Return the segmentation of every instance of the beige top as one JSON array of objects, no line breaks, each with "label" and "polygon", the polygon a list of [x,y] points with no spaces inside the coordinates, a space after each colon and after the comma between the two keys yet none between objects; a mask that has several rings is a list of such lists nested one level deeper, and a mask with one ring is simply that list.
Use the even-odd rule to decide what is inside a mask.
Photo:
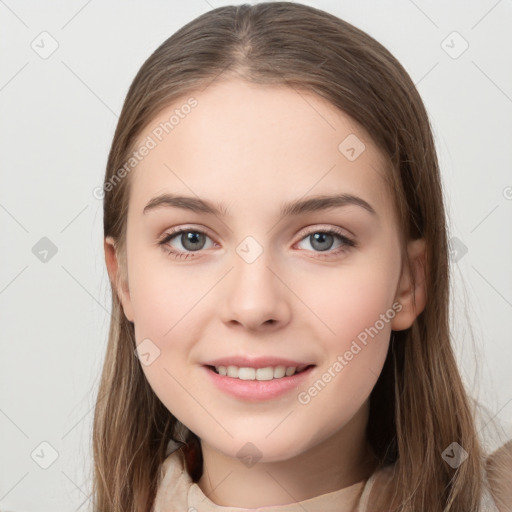
[{"label": "beige top", "polygon": [[205,495],[197,483],[192,482],[191,478],[185,468],[185,460],[181,450],[176,450],[167,457],[162,465],[161,472],[161,478],[154,506],[152,512],[246,512],[250,510],[274,512],[367,512],[367,505],[372,492],[372,507],[377,505],[376,495],[379,488],[385,487],[391,475],[392,467],[390,466],[375,473],[366,481],[364,480],[342,489],[302,501],[289,504],[251,509],[235,507],[221,506],[214,503]]},{"label": "beige top", "polygon": [[[216,505],[204,494],[198,484],[193,482],[185,467],[185,457],[176,444],[173,452],[168,455],[161,467],[159,484],[152,512],[245,512],[249,511],[286,512],[371,512],[381,509],[387,485],[392,480],[393,466],[387,466],[373,473],[368,480],[363,480],[348,487],[299,502],[289,504],[251,509]],[[508,508],[508,504],[512,505],[510,493],[510,483],[512,483],[512,445],[508,444],[497,451],[488,460],[501,463],[506,462],[507,472],[504,481],[500,481],[498,485],[491,485],[491,494],[486,476],[484,482],[485,491],[481,503],[481,512],[510,512],[512,508]],[[510,480],[507,476],[510,469]],[[496,504],[500,504],[499,509]]]}]

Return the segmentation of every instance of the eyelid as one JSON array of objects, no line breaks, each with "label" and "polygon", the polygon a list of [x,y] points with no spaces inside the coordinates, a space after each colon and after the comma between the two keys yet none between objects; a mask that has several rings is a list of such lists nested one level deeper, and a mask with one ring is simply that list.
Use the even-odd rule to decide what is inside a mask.
[{"label": "eyelid", "polygon": [[326,224],[312,224],[300,230],[297,236],[299,237],[299,242],[305,236],[309,235],[318,231],[332,231],[351,240],[355,242],[355,235],[348,230],[339,226],[332,225]]},{"label": "eyelid", "polygon": [[[195,232],[203,234],[212,240],[213,244],[217,246],[217,242],[215,242],[215,237],[211,236],[208,229],[203,227],[199,227],[188,225],[180,225],[172,228],[168,228],[156,241],[156,245],[162,245],[168,243],[171,239],[180,234],[184,232]],[[202,250],[196,252],[198,253],[202,252]],[[188,253],[192,255],[192,252]]]},{"label": "eyelid", "polygon": [[210,233],[208,229],[203,226],[186,224],[184,225],[180,225],[168,228],[161,236],[160,239],[162,239],[172,234],[173,235],[185,231],[199,232],[207,235],[211,238],[214,238]]}]

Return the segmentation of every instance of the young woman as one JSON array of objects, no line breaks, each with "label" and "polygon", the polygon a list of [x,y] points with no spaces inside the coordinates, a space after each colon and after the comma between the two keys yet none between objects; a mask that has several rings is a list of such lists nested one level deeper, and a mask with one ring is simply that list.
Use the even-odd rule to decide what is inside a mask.
[{"label": "young woman", "polygon": [[449,331],[449,256],[440,173],[427,113],[410,77],[389,51],[364,32],[328,13],[296,3],[274,2],[217,8],[193,20],[164,42],[142,66],[127,94],[109,155],[104,186],[104,229],[106,262],[112,285],[113,315],[94,423],[94,510],[105,512],[231,511],[261,508],[274,511],[507,511],[512,459],[510,443],[488,454],[477,436],[476,409],[466,393],[453,354]]}]

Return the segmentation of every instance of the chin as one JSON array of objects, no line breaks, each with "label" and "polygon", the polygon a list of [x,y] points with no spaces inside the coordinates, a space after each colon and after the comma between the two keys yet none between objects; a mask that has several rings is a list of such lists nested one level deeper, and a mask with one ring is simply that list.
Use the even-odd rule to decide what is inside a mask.
[{"label": "chin", "polygon": [[257,462],[260,463],[268,463],[285,461],[299,455],[308,449],[308,447],[299,443],[294,439],[289,436],[276,436],[272,440],[254,436],[246,435],[230,441],[228,446],[210,445],[226,456],[238,459],[249,467]]}]

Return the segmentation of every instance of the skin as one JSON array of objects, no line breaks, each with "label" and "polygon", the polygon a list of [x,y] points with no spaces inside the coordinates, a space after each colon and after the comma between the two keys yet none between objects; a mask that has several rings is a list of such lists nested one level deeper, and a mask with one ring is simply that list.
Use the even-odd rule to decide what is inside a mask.
[{"label": "skin", "polygon": [[[401,263],[398,224],[385,181],[383,157],[364,130],[350,118],[318,96],[284,87],[255,85],[231,78],[216,82],[194,96],[199,103],[132,171],[127,227],[127,282],[123,278],[112,238],[105,239],[105,255],[110,278],[115,284],[127,318],[134,323],[137,344],[148,337],[161,353],[144,371],[152,389],[173,415],[200,437],[205,467],[198,486],[217,505],[252,508],[291,503],[341,489],[370,476],[374,465],[365,440],[370,395],[384,363],[392,330],[407,329],[425,306],[424,271],[425,246],[423,240],[410,242],[407,248],[418,283],[416,289]],[[202,363],[225,355],[272,355],[312,362],[317,365],[304,386],[276,399],[255,403],[234,398],[210,385]],[[361,332],[372,325],[398,301],[402,308],[368,343],[308,404],[300,404],[296,394],[307,389],[346,351]],[[371,203],[378,216],[354,205],[280,219],[280,204],[315,194],[351,193]],[[197,197],[226,205],[231,216],[223,217],[162,206],[143,215],[143,209],[150,199],[165,192]],[[203,248],[187,259],[175,259],[156,243],[173,227],[206,230]],[[335,227],[359,244],[334,255],[342,243],[336,237],[316,246],[310,234]],[[248,235],[257,240],[264,252],[253,262],[248,264],[235,250]],[[365,150],[351,162],[337,148],[350,133],[365,143]],[[261,453],[261,460],[248,468],[236,454],[249,441]],[[174,109],[185,103],[186,98],[161,112],[139,138],[142,142],[160,122],[168,120]],[[167,244],[186,253],[180,234]]]}]

